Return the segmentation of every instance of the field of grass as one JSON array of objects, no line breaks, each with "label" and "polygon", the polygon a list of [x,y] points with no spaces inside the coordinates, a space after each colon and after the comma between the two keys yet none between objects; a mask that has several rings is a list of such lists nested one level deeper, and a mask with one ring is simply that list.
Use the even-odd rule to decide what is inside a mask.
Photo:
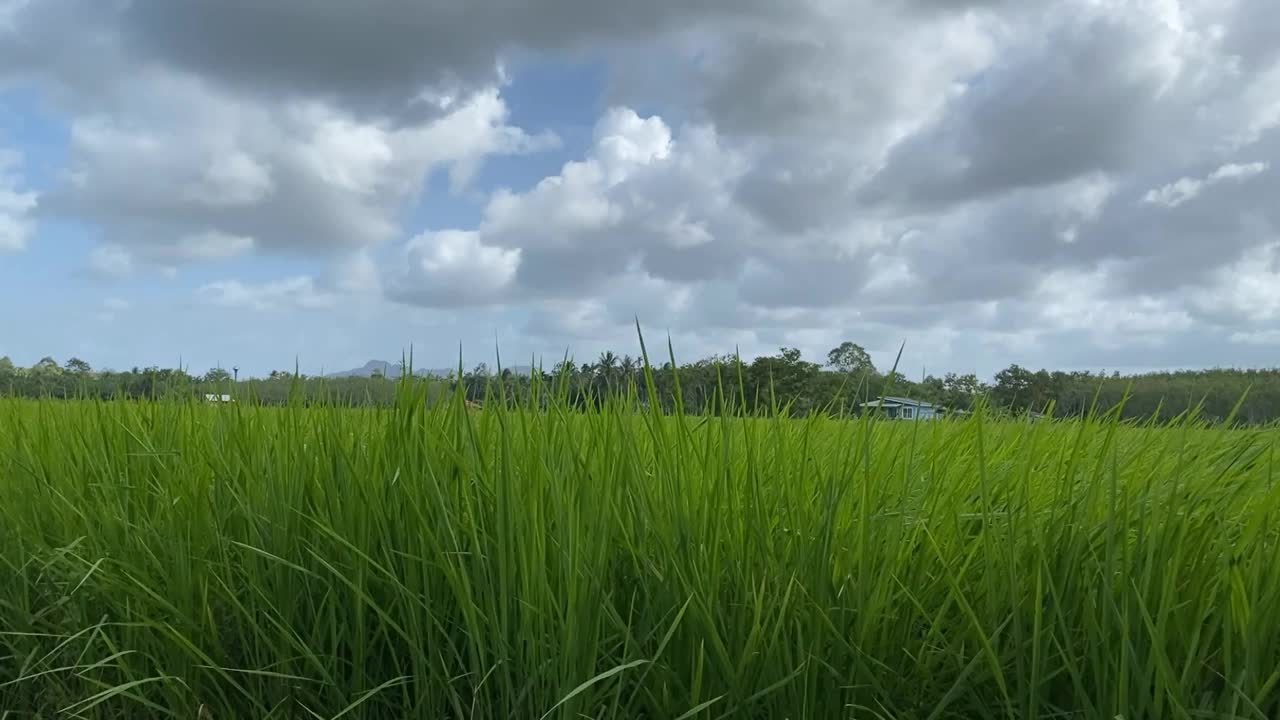
[{"label": "field of grass", "polygon": [[0,401],[0,718],[643,718],[1257,718],[1280,718],[1280,499],[1275,471],[1276,430],[1123,425],[1105,418],[1072,422],[996,422],[982,418],[921,423],[835,419],[661,417],[615,404],[601,410],[467,408],[460,399],[427,407],[421,390],[405,386],[395,409],[277,408],[173,402]]}]

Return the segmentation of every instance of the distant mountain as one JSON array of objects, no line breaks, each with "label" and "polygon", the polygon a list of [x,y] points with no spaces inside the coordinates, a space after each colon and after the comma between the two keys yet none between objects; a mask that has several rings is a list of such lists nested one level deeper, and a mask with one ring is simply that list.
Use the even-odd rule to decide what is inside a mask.
[{"label": "distant mountain", "polygon": [[[398,379],[401,374],[401,366],[399,362],[394,362],[375,360],[371,360],[359,368],[326,374],[325,377],[332,378],[355,377],[371,377],[376,373],[381,372],[387,379]],[[420,377],[450,377],[456,372],[456,368],[422,368],[414,370],[414,375]],[[512,366],[510,369],[513,373],[526,376],[532,373],[530,366]],[[490,368],[491,372],[495,369]]]},{"label": "distant mountain", "polygon": [[355,377],[371,377],[376,373],[381,373],[390,378],[398,378],[400,374],[400,363],[375,360],[370,360],[359,368],[338,372],[325,374],[330,378]]}]

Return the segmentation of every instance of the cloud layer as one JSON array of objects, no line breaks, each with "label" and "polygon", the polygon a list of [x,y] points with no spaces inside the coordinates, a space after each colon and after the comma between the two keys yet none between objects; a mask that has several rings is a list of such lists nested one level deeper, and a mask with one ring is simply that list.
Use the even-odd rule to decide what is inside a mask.
[{"label": "cloud layer", "polygon": [[[35,216],[76,219],[94,228],[97,245],[80,262],[100,276],[118,279],[290,257],[328,269],[201,282],[196,298],[215,305],[305,313],[360,302],[455,313],[503,312],[525,337],[555,342],[624,338],[636,315],[702,343],[822,346],[850,336],[885,351],[905,337],[943,358],[1034,352],[1066,362],[1180,365],[1191,347],[1212,342],[1259,348],[1276,346],[1280,179],[1280,49],[1280,9],[1270,0],[1074,0],[1070,2],[733,2],[446,2],[230,1],[95,3],[48,0],[0,6],[0,83],[37,87],[68,121],[65,167],[39,197],[23,183],[15,154],[0,154],[0,250],[19,251],[33,238]],[[531,62],[598,63],[607,77],[588,143],[564,149],[558,127],[517,127],[507,91]],[[561,152],[560,169],[530,182],[480,177],[487,164]],[[474,222],[414,212],[431,191],[480,207]]]}]

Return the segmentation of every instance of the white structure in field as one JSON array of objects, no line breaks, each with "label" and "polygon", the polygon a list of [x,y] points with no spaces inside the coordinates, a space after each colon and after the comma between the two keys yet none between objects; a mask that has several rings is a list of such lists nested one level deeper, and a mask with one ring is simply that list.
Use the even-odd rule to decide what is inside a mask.
[{"label": "white structure in field", "polygon": [[901,397],[886,396],[874,401],[861,404],[863,408],[882,409],[886,417],[898,419],[918,420],[929,420],[942,415],[943,409],[927,402]]},{"label": "white structure in field", "polygon": [[204,397],[207,402],[221,402],[223,403],[232,402],[232,396],[229,394],[206,394]]}]

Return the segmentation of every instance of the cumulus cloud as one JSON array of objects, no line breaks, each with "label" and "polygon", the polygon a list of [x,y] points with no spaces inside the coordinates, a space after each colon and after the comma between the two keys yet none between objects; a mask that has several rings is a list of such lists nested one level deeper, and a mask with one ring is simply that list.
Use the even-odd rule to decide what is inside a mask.
[{"label": "cumulus cloud", "polygon": [[[313,0],[92,3],[46,0],[0,5],[0,81],[36,83],[68,121],[67,166],[40,198],[39,213],[85,221],[103,238],[89,264],[104,276],[141,278],[147,270],[268,255],[324,263],[326,269],[264,284],[224,280],[199,290],[205,302],[241,308],[324,308],[388,298],[401,306],[444,308],[465,317],[517,309],[529,338],[626,338],[637,313],[702,347],[701,337],[767,351],[777,342],[816,347],[851,336],[881,350],[907,339],[948,358],[1000,353],[1132,360],[1127,347],[1194,354],[1195,337],[1257,348],[1274,321],[1280,181],[1280,52],[1271,40],[1280,17],[1272,0],[1078,0],[1056,3],[989,0],[600,2],[557,0],[520,6],[501,0],[466,3]],[[584,150],[555,158],[558,169],[532,182],[478,173],[490,158],[555,149],[554,128],[515,127],[508,104],[528,59],[598,63],[608,77],[602,111]],[[36,197],[10,179],[0,181],[0,248],[28,235]],[[412,212],[435,174],[480,200],[479,217]]]},{"label": "cumulus cloud", "polygon": [[32,191],[24,190],[17,172],[19,157],[16,152],[0,148],[0,252],[12,252],[24,249],[34,231],[34,221],[33,217],[37,204],[37,194]]},{"label": "cumulus cloud", "polygon": [[1079,331],[1091,334],[1095,342],[1103,346],[1132,343],[1136,340],[1157,341],[1167,334],[1188,329],[1193,323],[1191,315],[1184,309],[1164,298],[1145,296],[1118,300],[1105,294],[1105,268],[1088,272],[1068,271],[1051,273],[1041,280],[1035,292],[1041,315],[1047,326],[1062,331]]},{"label": "cumulus cloud", "polygon": [[437,167],[460,173],[470,172],[489,154],[525,151],[548,141],[505,125],[507,110],[496,89],[490,88],[458,100],[447,114],[420,124],[397,126],[385,120],[360,118],[320,101],[287,105],[278,111],[221,91],[196,78],[159,72],[136,79],[138,97],[116,112],[85,115],[72,122],[68,181],[49,192],[50,209],[99,224],[108,242],[137,249],[139,253],[184,262],[224,258],[256,248],[323,253],[356,249],[399,236],[399,213],[420,191],[427,174]]},{"label": "cumulus cloud", "polygon": [[126,279],[143,270],[153,271],[165,276],[171,276],[177,273],[177,266],[190,263],[203,263],[227,260],[247,254],[256,247],[254,238],[232,235],[214,230],[205,230],[175,238],[170,242],[151,243],[132,248],[113,243],[99,245],[90,251],[87,262],[90,272],[103,279]]},{"label": "cumulus cloud", "polygon": [[[1053,185],[1091,173],[1122,171],[1145,161],[1151,152],[1167,152],[1168,130],[1209,93],[1219,78],[1230,76],[1230,59],[1209,54],[1210,39],[1163,16],[1157,3],[1125,5],[1107,3],[1086,7],[1074,3],[1027,25],[1002,51],[996,60],[969,80],[936,121],[892,147],[885,166],[867,190],[868,198],[915,206],[943,206],[1020,188]],[[1190,77],[1194,71],[1210,77]]]},{"label": "cumulus cloud", "polygon": [[332,308],[337,304],[337,297],[319,286],[313,277],[297,276],[280,280],[257,284],[248,284],[235,280],[220,281],[203,285],[197,292],[198,299],[209,304],[229,308],[258,311],[301,310],[320,310]]},{"label": "cumulus cloud", "polygon": [[216,231],[204,231],[179,237],[172,254],[180,259],[207,260],[232,258],[250,251],[255,247],[255,240],[250,237],[232,235]]},{"label": "cumulus cloud", "polygon": [[520,251],[485,245],[476,232],[447,230],[420,234],[406,244],[401,261],[401,271],[389,279],[387,291],[390,297],[419,304],[461,305],[491,302],[501,299],[513,282],[520,260]]},{"label": "cumulus cloud", "polygon": [[1254,323],[1273,323],[1280,319],[1280,242],[1272,242],[1249,250],[1236,262],[1217,270],[1214,275],[1214,282],[1196,293],[1194,300],[1195,306],[1212,319],[1224,324],[1235,325]]},{"label": "cumulus cloud", "polygon": [[[389,73],[380,63],[424,55],[423,37],[406,33],[406,28],[430,26],[442,11],[424,12],[417,21],[405,16],[413,9],[398,1],[362,6],[285,2],[267,13],[245,3],[194,3],[175,21],[164,3],[85,3],[74,0],[49,0],[17,7],[8,13],[13,30],[0,38],[0,81],[35,82],[69,118],[70,136],[62,179],[47,191],[42,211],[55,217],[72,217],[96,225],[104,242],[142,258],[163,257],[178,264],[222,258],[231,250],[224,244],[215,253],[199,238],[241,238],[241,250],[344,254],[403,235],[400,216],[419,195],[429,174],[445,169],[460,190],[490,156],[551,148],[556,138],[549,132],[530,134],[507,124],[508,111],[493,75],[431,92],[413,79],[425,66],[417,58]],[[318,41],[320,37],[377,38],[363,55],[351,47]],[[365,90],[378,94],[394,90],[399,106],[361,102]],[[195,24],[202,26],[200,42],[168,44]],[[371,34],[353,34],[352,27],[372,23]],[[304,38],[295,33],[303,25],[317,32]],[[331,64],[351,72],[326,71]]]},{"label": "cumulus cloud", "polygon": [[1271,329],[1249,332],[1233,332],[1228,338],[1230,342],[1244,345],[1265,346],[1280,346],[1280,330]]},{"label": "cumulus cloud", "polygon": [[1194,199],[1205,187],[1229,180],[1242,181],[1266,171],[1270,165],[1265,162],[1254,162],[1245,164],[1230,163],[1220,167],[1203,179],[1185,177],[1156,189],[1149,191],[1143,198],[1145,202],[1172,208]]},{"label": "cumulus cloud", "polygon": [[641,117],[628,107],[607,109],[595,127],[593,147],[584,159],[567,162],[558,175],[546,177],[524,192],[500,188],[489,200],[483,220],[475,230],[428,233],[411,240],[406,250],[408,272],[394,270],[393,296],[402,301],[436,305],[475,303],[481,300],[563,298],[598,291],[635,266],[664,281],[691,282],[735,271],[745,260],[742,250],[750,246],[749,220],[736,212],[730,197],[735,178],[742,170],[742,159],[720,146],[713,129],[694,125],[674,133],[659,116]]}]

